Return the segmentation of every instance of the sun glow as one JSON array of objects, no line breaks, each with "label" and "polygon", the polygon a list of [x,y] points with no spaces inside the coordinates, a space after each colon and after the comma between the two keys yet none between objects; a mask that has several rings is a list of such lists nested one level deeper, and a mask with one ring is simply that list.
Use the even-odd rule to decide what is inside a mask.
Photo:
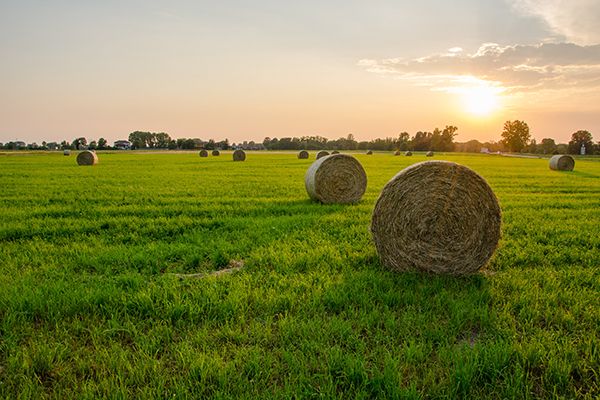
[{"label": "sun glow", "polygon": [[476,116],[483,117],[488,116],[500,108],[500,101],[499,97],[500,89],[496,87],[488,86],[479,86],[475,87],[463,88],[462,93],[465,109],[469,113]]}]

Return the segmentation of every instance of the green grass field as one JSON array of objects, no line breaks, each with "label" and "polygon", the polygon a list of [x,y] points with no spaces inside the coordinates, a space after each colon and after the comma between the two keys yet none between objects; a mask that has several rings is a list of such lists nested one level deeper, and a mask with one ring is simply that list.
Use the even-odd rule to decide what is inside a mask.
[{"label": "green grass field", "polygon": [[[312,160],[298,160],[294,154],[248,154],[247,162],[233,163],[230,154],[200,159],[196,153],[101,153],[99,166],[77,167],[74,155],[65,158],[62,154],[0,155],[0,397],[5,398],[363,398],[598,398],[600,394],[600,161],[578,159],[574,173],[550,171],[546,160],[448,154],[434,157],[464,164],[486,177],[499,199],[503,212],[502,241],[488,267],[472,277],[450,277],[388,272],[380,266],[369,232],[370,215],[381,188],[397,171],[426,157],[395,157],[389,154],[357,155],[368,175],[368,190],[359,205],[322,205],[309,202],[302,178]],[[199,279],[180,279],[173,274],[204,272],[226,268],[231,260],[243,260],[245,267],[236,273]]]}]

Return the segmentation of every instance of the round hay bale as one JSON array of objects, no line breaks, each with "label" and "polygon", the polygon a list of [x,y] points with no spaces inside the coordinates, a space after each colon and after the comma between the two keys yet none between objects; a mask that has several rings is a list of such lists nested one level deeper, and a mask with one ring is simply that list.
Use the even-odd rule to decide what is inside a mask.
[{"label": "round hay bale", "polygon": [[402,154],[400,150],[396,150],[394,154],[394,156],[400,156]]},{"label": "round hay bale", "polygon": [[443,161],[424,161],[403,169],[387,183],[377,201],[372,215],[371,230],[375,244],[383,265],[394,271],[421,271],[459,275],[476,272],[486,264],[496,249],[500,237],[501,211],[496,197],[489,185],[482,177],[470,169],[455,163]]},{"label": "round hay bale", "polygon": [[208,157],[208,151],[204,149],[203,149],[199,152],[199,156],[202,157]]},{"label": "round hay bale", "polygon": [[428,151],[426,154],[427,157],[433,157],[434,155],[433,151]]},{"label": "round hay bale", "polygon": [[245,161],[246,157],[246,153],[242,150],[240,149],[233,151],[233,161]]},{"label": "round hay bale", "polygon": [[98,158],[95,152],[90,151],[86,150],[79,153],[77,157],[77,161],[78,165],[94,165],[98,163]]},{"label": "round hay bale", "polygon": [[212,156],[220,156],[220,151],[218,150],[213,150],[212,152]]},{"label": "round hay bale", "polygon": [[303,150],[298,153],[298,159],[307,159],[309,158],[309,154],[308,151],[304,150]]},{"label": "round hay bale", "polygon": [[307,192],[312,200],[321,202],[326,204],[339,203],[351,203],[358,202],[361,198],[366,190],[367,180],[366,174],[360,162],[350,155],[342,154],[337,154],[324,157],[314,161],[307,171],[305,177],[305,184]]},{"label": "round hay bale", "polygon": [[329,152],[322,150],[317,153],[316,158],[317,160],[325,156],[328,156],[329,154]]},{"label": "round hay bale", "polygon": [[63,153],[64,156],[70,156],[71,153],[70,150],[64,150]]},{"label": "round hay bale", "polygon": [[573,171],[575,163],[575,160],[571,156],[567,155],[555,155],[550,158],[549,162],[549,166],[551,170],[566,171]]},{"label": "round hay bale", "polygon": [[332,154],[339,154],[340,152],[336,150],[335,150],[330,153]]},{"label": "round hay bale", "polygon": [[371,150],[369,150],[365,153],[368,155],[372,155],[373,153],[373,151]]},{"label": "round hay bale", "polygon": [[412,156],[412,152],[410,151],[406,151],[405,154],[405,156]]}]

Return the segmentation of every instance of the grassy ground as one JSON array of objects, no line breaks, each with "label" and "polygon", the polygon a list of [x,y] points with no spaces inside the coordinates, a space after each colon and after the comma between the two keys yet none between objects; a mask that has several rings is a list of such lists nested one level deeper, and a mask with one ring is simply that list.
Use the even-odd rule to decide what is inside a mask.
[{"label": "grassy ground", "polygon": [[[599,379],[600,263],[600,163],[578,159],[574,173],[549,171],[547,161],[478,155],[436,155],[469,166],[485,177],[497,194],[503,210],[503,239],[489,266],[479,274],[463,278],[391,273],[381,268],[368,229],[372,207],[383,185],[399,170],[425,156],[357,155],[368,173],[368,188],[361,204],[348,206],[311,204],[307,199],[302,178],[311,160],[297,160],[294,154],[249,154],[246,163],[233,163],[230,154],[202,159],[195,154],[139,154],[127,152],[100,155],[99,166],[77,167],[75,157],[59,154],[0,156],[0,398],[201,397],[258,398],[273,397],[376,398],[597,398],[600,394]],[[195,280],[180,280],[172,274],[222,270],[232,260],[243,260],[246,268],[234,274]]]}]

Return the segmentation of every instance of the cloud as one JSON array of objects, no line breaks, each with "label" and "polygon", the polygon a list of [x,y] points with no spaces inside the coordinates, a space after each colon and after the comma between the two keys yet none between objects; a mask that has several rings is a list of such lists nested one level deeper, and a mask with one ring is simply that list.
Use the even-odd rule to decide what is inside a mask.
[{"label": "cloud", "polygon": [[418,85],[430,86],[438,90],[449,90],[466,85],[485,85],[498,87],[512,93],[578,87],[587,89],[600,86],[600,45],[585,46],[569,43],[546,43],[538,45],[524,45],[502,46],[492,43],[485,43],[473,54],[465,53],[461,48],[452,48],[447,52],[410,60],[396,58],[379,60],[365,59],[358,63],[372,73],[392,74],[401,79],[407,79]]},{"label": "cloud", "polygon": [[551,30],[556,33],[563,36],[569,41],[580,44],[595,44],[600,43],[600,1],[596,0],[507,0],[510,5],[518,12],[528,15],[540,17],[546,22]]}]

